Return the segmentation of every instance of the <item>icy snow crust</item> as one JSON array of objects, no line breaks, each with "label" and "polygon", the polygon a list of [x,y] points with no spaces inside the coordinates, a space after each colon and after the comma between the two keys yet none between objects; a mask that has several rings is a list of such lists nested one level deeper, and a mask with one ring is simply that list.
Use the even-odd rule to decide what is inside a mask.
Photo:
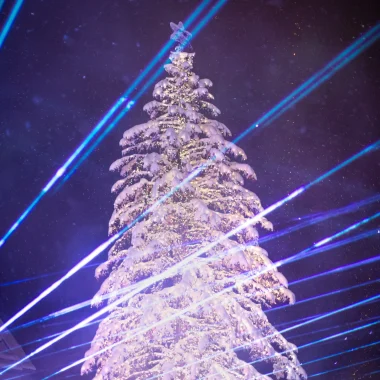
[{"label": "icy snow crust", "polygon": [[[114,162],[109,169],[119,172],[122,178],[111,189],[116,195],[113,214],[109,223],[109,234],[112,235],[130,223],[158,199],[165,194],[211,157],[215,157],[213,164],[123,235],[109,251],[108,260],[96,269],[96,278],[106,278],[94,299],[94,305],[103,296],[159,274],[223,235],[263,210],[258,197],[243,187],[246,179],[256,179],[253,169],[243,162],[246,158],[245,152],[234,144],[223,154],[221,150],[229,144],[224,138],[232,134],[225,125],[207,117],[217,117],[220,110],[209,102],[213,97],[209,91],[213,83],[208,79],[201,79],[192,72],[194,53],[174,52],[170,56],[172,63],[164,66],[170,76],[157,83],[153,92],[154,99],[143,107],[152,120],[125,131],[121,141],[122,157]],[[219,292],[235,283],[244,276],[250,276],[273,267],[266,251],[258,246],[258,234],[256,226],[249,226],[234,237],[223,242],[185,267],[171,278],[161,281],[114,310],[99,326],[87,356],[131,336],[126,342],[100,355],[88,359],[82,367],[82,373],[94,372],[95,380],[118,379],[147,379],[153,377],[167,380],[176,379],[271,379],[237,357],[234,347],[244,345],[252,360],[264,358],[272,364],[277,378],[297,380],[307,378],[296,357],[297,348],[285,339],[269,322],[263,311],[278,303],[295,302],[294,294],[289,290],[285,277],[274,269],[236,286],[234,290],[220,297],[216,297],[178,318],[169,320],[172,315]],[[139,334],[139,330],[166,319],[161,325]],[[272,229],[272,224],[263,217],[259,223],[266,229]],[[113,296],[107,302],[113,302],[119,296]]]}]

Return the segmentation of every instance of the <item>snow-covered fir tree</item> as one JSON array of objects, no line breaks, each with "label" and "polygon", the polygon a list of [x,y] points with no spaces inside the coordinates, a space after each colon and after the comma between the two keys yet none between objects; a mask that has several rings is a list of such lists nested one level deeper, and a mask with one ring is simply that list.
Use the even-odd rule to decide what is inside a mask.
[{"label": "snow-covered fir tree", "polygon": [[[121,230],[203,164],[213,158],[213,162],[188,184],[182,187],[118,239],[109,252],[108,261],[99,266],[96,272],[96,278],[106,278],[94,299],[98,307],[101,303],[97,301],[107,295],[159,274],[193,254],[263,210],[258,197],[244,187],[245,179],[256,179],[253,169],[242,161],[247,160],[244,151],[224,138],[231,135],[227,126],[213,119],[221,113],[210,101],[213,97],[209,90],[213,83],[208,79],[201,79],[193,71],[194,53],[187,52],[184,46],[189,36],[182,25],[171,24],[174,31],[172,36],[179,44],[164,67],[169,76],[156,84],[153,93],[154,100],[145,105],[144,110],[150,115],[150,121],[126,130],[121,141],[122,157],[111,165],[111,170],[119,172],[122,178],[115,183],[111,191],[117,194],[112,217],[109,223],[109,235]],[[286,278],[273,267],[266,251],[258,246],[258,232],[255,225],[246,228],[195,259],[164,280],[159,281],[128,301],[114,308],[108,317],[100,323],[82,370],[82,374],[93,373],[95,380],[194,379],[303,379],[307,378],[296,357],[296,346],[288,342],[269,322],[264,311],[276,304],[296,301],[293,293],[288,289]],[[247,362],[262,359],[270,364],[274,375],[267,376]],[[266,229],[272,229],[271,223],[264,218],[258,222]],[[108,346],[123,341],[119,345],[98,355],[93,355]],[[170,318],[185,308],[191,308],[183,316]],[[217,296],[223,289],[235,284],[234,289]],[[253,276],[251,280],[241,282],[242,275]],[[114,302],[121,295],[113,295],[106,302]],[[199,306],[191,306],[208,299]]]}]

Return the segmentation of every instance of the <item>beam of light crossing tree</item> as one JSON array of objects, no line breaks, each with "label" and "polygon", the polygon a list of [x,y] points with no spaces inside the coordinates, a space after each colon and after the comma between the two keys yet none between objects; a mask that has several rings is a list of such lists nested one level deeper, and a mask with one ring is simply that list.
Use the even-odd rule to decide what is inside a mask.
[{"label": "beam of light crossing tree", "polygon": [[[264,216],[275,210],[296,197],[316,184],[343,168],[358,158],[378,147],[380,142],[378,141],[348,159],[326,173],[320,176],[308,184],[299,188],[286,197],[270,206],[255,216],[229,232],[216,241],[209,244],[186,258],[181,262],[169,268],[162,273],[151,278],[141,281],[137,288],[118,300],[110,304],[79,323],[59,336],[41,346],[18,362],[6,368],[0,375],[24,361],[42,351],[63,338],[109,311],[114,307],[126,301],[156,282],[171,276],[179,269],[183,267],[194,259],[216,246],[222,241],[234,235],[243,229],[258,222]],[[4,329],[53,291],[64,281],[93,259],[120,237],[131,227],[127,226],[120,231],[97,248],[79,263],[75,266],[64,276],[43,292],[35,299],[4,324],[0,328],[0,332]],[[175,187],[167,194],[136,219],[141,219],[151,209],[162,203],[166,199],[185,181]]]},{"label": "beam of light crossing tree", "polygon": [[[0,287],[5,287],[15,285],[17,284],[35,280],[44,278],[52,276],[59,274],[63,274],[67,271],[58,271],[56,272],[52,272],[27,278],[1,283],[0,282]],[[184,246],[201,243],[200,242],[202,241],[197,240],[193,241],[190,241],[181,245],[181,246],[175,245],[171,246],[174,248],[178,248]],[[86,269],[91,268],[99,265],[103,262],[97,262],[95,263],[89,264],[82,268]],[[162,251],[165,249],[161,249],[156,251],[153,253],[157,253]]]},{"label": "beam of light crossing tree", "polygon": [[[109,110],[87,136],[62,166],[58,170],[28,207],[24,211],[0,240],[0,248],[26,218],[39,202],[64,174],[73,162],[101,130],[112,118],[115,113],[120,109],[123,104],[127,102],[129,96],[159,61],[170,49],[176,42],[170,39],[146,67],[143,71],[125,92],[122,96],[121,95]],[[193,12],[184,23],[185,27],[190,26],[199,15],[212,0],[204,0]],[[6,34],[2,37],[6,28],[8,21],[11,20],[8,30],[22,3],[22,0],[17,0],[14,9],[11,14],[3,30],[0,34],[0,47],[1,49],[2,38],[4,39]],[[126,105],[125,110],[129,111],[132,107],[134,103],[131,99]],[[10,18],[14,14],[13,19]],[[19,4],[18,8],[15,7]]]},{"label": "beam of light crossing tree", "polygon": [[[318,223],[327,219],[345,214],[356,210],[363,205],[367,205],[380,199],[380,195],[372,197],[341,208],[316,215],[308,215],[296,219],[309,219],[313,218],[312,222],[306,220],[296,225],[282,230],[264,237],[259,238],[259,243],[262,244],[266,242],[290,233],[309,226]],[[6,287],[22,283],[44,278],[53,276],[65,273],[65,271],[57,271],[16,280],[0,283],[0,287]],[[90,268],[102,264],[98,262],[85,266],[84,268]]]},{"label": "beam of light crossing tree", "polygon": [[[53,313],[47,316],[34,321],[28,323],[12,330],[13,331],[17,329],[29,326],[33,324],[39,323],[54,318],[90,305],[92,301],[89,300],[64,309],[58,312]],[[356,263],[351,264],[342,268],[337,268],[330,271],[324,272],[317,275],[319,277],[334,273],[338,270],[350,269],[365,264],[374,262],[377,258],[373,258]],[[326,296],[338,293],[349,290],[378,281],[376,280],[368,282],[344,289],[339,290],[322,295],[299,301],[298,300],[298,304]],[[358,238],[364,238],[370,236],[379,231],[374,230],[372,234],[364,233],[354,237],[338,243],[340,247],[342,243],[347,244],[354,240],[358,240]],[[113,292],[103,297],[103,299],[107,299],[121,294],[126,291],[124,290]],[[320,248],[319,247],[318,251],[324,251],[328,249],[332,249],[336,248],[336,244],[331,244],[326,247]],[[309,280],[317,276],[312,276],[293,282],[289,283],[289,286],[297,283]],[[280,306],[273,309],[266,310],[265,313],[269,312],[289,306],[287,305],[283,305],[285,306]],[[58,335],[62,333],[58,333],[51,336],[40,339],[34,342],[42,341]],[[223,256],[236,248],[233,248],[223,252]],[[95,321],[97,322],[92,322],[87,325],[88,326],[100,321]],[[351,230],[350,228],[345,230]],[[81,345],[88,344],[86,343]]]},{"label": "beam of light crossing tree", "polygon": [[[14,5],[10,12],[10,13],[3,27],[0,32],[0,50],[3,45],[6,38],[14,22],[17,15],[18,14],[23,3],[23,0],[16,0]],[[3,5],[4,1],[0,1],[0,12]]]}]

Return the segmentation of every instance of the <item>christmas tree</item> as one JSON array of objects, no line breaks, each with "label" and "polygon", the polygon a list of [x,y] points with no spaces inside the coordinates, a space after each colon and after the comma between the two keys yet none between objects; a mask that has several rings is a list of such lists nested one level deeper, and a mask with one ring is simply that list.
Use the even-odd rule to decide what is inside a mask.
[{"label": "christmas tree", "polygon": [[[123,149],[122,158],[111,164],[111,170],[119,172],[122,178],[115,183],[111,191],[117,194],[113,214],[109,223],[109,235],[114,234],[127,226],[159,199],[178,185],[196,169],[208,162],[199,175],[177,190],[173,194],[121,236],[109,251],[108,260],[97,268],[96,277],[105,279],[93,302],[99,307],[103,297],[113,293],[107,302],[113,302],[119,297],[116,292],[161,273],[224,235],[263,210],[258,196],[243,187],[245,179],[255,179],[255,173],[249,165],[242,163],[246,158],[244,151],[224,138],[232,134],[225,125],[211,118],[220,115],[219,109],[209,102],[213,97],[209,91],[213,83],[208,79],[201,79],[192,71],[194,55],[189,48],[190,34],[183,29],[183,25],[170,23],[173,30],[172,38],[179,44],[170,55],[170,63],[164,66],[169,76],[156,84],[153,93],[155,99],[143,107],[150,117],[150,121],[126,130],[120,143]],[[289,379],[307,379],[296,357],[296,347],[285,339],[270,323],[263,311],[278,303],[295,302],[294,294],[288,289],[285,277],[274,268],[265,250],[259,247],[256,225],[246,228],[185,265],[166,279],[157,281],[144,291],[114,309],[100,324],[87,356],[91,355],[82,367],[82,374],[93,373],[96,380],[117,379],[246,379],[272,379],[247,362],[262,360],[270,364],[275,377]],[[262,217],[259,224],[266,229],[272,229],[272,224]],[[118,341],[122,343],[98,355],[93,354]],[[175,318],[170,317],[189,307],[189,312]],[[217,293],[236,284],[231,290],[218,297]],[[258,274],[243,282],[237,280],[251,274]]]}]

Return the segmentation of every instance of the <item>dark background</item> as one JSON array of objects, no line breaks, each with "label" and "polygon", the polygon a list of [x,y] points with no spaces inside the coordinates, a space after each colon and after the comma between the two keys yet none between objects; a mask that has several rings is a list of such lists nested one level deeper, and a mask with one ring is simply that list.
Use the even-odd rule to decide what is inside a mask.
[{"label": "dark background", "polygon": [[[181,0],[102,1],[98,0],[30,1],[25,2],[0,52],[0,233],[4,233],[34,198],[112,104],[127,88],[170,36],[169,22],[184,20],[200,1]],[[213,81],[214,104],[222,110],[219,120],[228,126],[235,137],[378,21],[377,0],[324,0],[302,1],[280,0],[230,0],[192,42],[196,54],[195,73]],[[377,140],[380,135],[380,43],[376,43],[268,127],[257,130],[240,142],[258,176],[258,182],[247,185],[257,193],[265,208]],[[133,109],[66,183],[46,196],[0,251],[0,317],[5,321],[107,238],[107,224],[112,212],[114,197],[109,190],[117,177],[108,171],[110,164],[120,156],[119,140],[124,130],[149,120],[141,107],[151,99],[151,88]],[[376,151],[364,156],[269,216],[277,231],[297,223],[297,218],[358,202],[379,193],[380,153]],[[287,257],[379,210],[379,202],[263,244],[273,261]],[[281,268],[289,282],[380,254],[378,235],[315,256]],[[100,286],[93,277],[94,267],[81,271],[15,323],[14,327],[92,297]],[[366,319],[379,317],[378,303],[372,303],[284,334],[291,342],[301,345],[365,323]],[[380,289],[378,283],[267,314],[274,326],[330,311],[378,294]],[[90,345],[72,348],[93,338],[96,325],[74,333],[33,359],[41,378],[82,357]],[[379,266],[372,264],[290,287],[299,300],[379,278]],[[380,330],[377,326],[300,350],[299,358],[302,363],[379,340]],[[70,327],[94,311],[88,308],[54,320],[14,331],[14,335],[21,345]],[[305,365],[309,375],[379,357],[379,345]],[[380,369],[380,359],[319,376],[323,379],[343,379],[380,378],[369,373]],[[7,0],[0,17],[3,24],[12,2]],[[374,221],[350,235],[378,227],[378,221]],[[44,342],[24,346],[27,354]],[[79,378],[77,367],[65,373]],[[33,277],[40,277],[10,285],[6,283]],[[104,260],[105,253],[95,261]]]}]

